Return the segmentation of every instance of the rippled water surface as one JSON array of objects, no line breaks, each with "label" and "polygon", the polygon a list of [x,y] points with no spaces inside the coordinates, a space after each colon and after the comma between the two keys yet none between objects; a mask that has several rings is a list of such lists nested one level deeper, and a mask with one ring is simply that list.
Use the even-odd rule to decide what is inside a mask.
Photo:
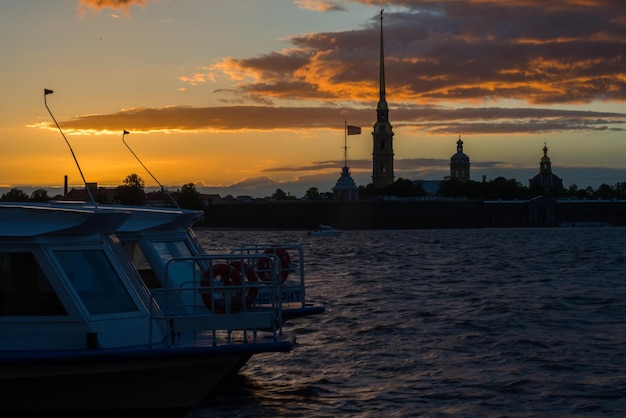
[{"label": "rippled water surface", "polygon": [[233,384],[211,397],[200,407],[188,414],[188,418],[260,416],[321,417],[496,416],[622,416],[626,410],[626,228],[518,229],[347,231],[340,237],[308,237],[304,231],[195,231],[206,251],[220,251],[243,243],[280,242],[300,243],[304,245],[309,301],[326,306],[324,314],[286,323],[286,332],[297,335],[298,344],[291,353],[254,355]]}]

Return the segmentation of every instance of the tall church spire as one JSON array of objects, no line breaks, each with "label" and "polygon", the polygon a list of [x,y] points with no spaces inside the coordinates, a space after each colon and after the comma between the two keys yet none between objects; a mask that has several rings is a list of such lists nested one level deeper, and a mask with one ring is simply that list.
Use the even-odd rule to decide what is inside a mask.
[{"label": "tall church spire", "polygon": [[380,67],[379,72],[379,100],[377,108],[379,110],[388,110],[388,106],[386,102],[385,76],[384,65],[384,53],[383,30],[383,10],[381,10],[380,18],[381,22],[380,27],[380,56],[379,63]]},{"label": "tall church spire", "polygon": [[381,10],[380,17],[381,21],[380,26],[380,82],[379,99],[377,109],[377,120],[374,126],[373,133],[373,164],[372,183],[375,188],[381,188],[393,183],[394,179],[393,162],[394,155],[393,150],[393,138],[394,134],[391,125],[388,120],[389,109],[386,100],[385,75],[384,68],[383,18],[383,10]]}]

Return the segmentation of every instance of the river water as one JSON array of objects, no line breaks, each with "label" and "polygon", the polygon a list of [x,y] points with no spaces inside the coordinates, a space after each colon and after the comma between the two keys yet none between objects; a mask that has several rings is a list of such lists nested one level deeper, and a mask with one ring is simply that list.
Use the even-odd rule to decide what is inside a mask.
[{"label": "river water", "polygon": [[285,332],[297,335],[298,344],[291,353],[255,355],[241,371],[238,378],[188,414],[187,418],[214,417],[425,417],[622,416],[626,411],[626,229],[608,228],[564,228],[346,231],[341,237],[308,237],[304,231],[195,231],[207,251],[220,251],[243,243],[280,242],[300,243],[304,246],[309,301],[326,306],[324,314],[287,323]]}]

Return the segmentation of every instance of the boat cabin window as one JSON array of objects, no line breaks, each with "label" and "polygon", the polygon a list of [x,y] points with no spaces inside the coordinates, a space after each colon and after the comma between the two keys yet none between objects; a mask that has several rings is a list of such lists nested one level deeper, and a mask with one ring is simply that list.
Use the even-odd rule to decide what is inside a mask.
[{"label": "boat cabin window", "polygon": [[138,309],[106,255],[103,251],[97,250],[77,251],[65,250],[53,252],[62,267],[69,280],[81,298],[83,303],[91,314],[105,314],[137,311]]},{"label": "boat cabin window", "polygon": [[[168,267],[168,276],[174,287],[178,287],[191,286],[198,282],[202,276],[203,270],[197,261],[187,260],[171,262]],[[153,244],[164,264],[169,260],[180,257],[189,258],[193,257],[193,253],[184,241],[155,241]]]},{"label": "boat cabin window", "polygon": [[154,245],[160,256],[163,261],[166,261],[172,258],[177,257],[190,257],[193,255],[191,251],[187,245],[184,241],[155,241]]},{"label": "boat cabin window", "polygon": [[66,311],[33,254],[29,252],[0,252],[0,316],[39,316],[68,315]]},{"label": "boat cabin window", "polygon": [[161,288],[162,286],[146,257],[138,242],[136,241],[123,242],[124,249],[132,261],[133,265],[141,277],[145,285],[150,289]]}]

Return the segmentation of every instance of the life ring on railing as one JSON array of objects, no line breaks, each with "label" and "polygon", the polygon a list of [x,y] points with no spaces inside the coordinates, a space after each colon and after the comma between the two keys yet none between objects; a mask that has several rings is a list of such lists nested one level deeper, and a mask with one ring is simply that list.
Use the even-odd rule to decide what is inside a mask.
[{"label": "life ring on railing", "polygon": [[[220,263],[221,264],[216,264],[210,269],[206,270],[200,283],[202,287],[211,287],[211,280],[219,278],[220,281],[226,286],[241,286],[241,273],[234,267],[228,264]],[[226,313],[225,296],[222,292],[222,299],[216,299],[213,304],[212,291],[201,291],[202,300],[208,309],[217,313]]]},{"label": "life ring on railing", "polygon": [[[283,248],[271,248],[265,250],[262,254],[274,254],[280,259],[281,265],[281,272],[282,282],[284,283],[288,276],[290,272],[289,267],[291,263],[291,259],[289,253]],[[263,257],[258,259],[257,265],[259,278],[263,281],[271,281],[271,274],[269,270],[271,267],[271,261],[269,257]]]},{"label": "life ring on railing", "polygon": [[[258,281],[258,276],[253,266],[251,266],[244,262],[235,260],[237,261],[231,261],[230,266],[236,269],[240,274],[243,272],[246,278],[247,282],[254,283]],[[247,289],[245,299],[246,307],[251,306],[254,302],[257,296],[258,292],[258,288],[256,286],[252,286]],[[240,292],[236,295],[240,298]]]}]

